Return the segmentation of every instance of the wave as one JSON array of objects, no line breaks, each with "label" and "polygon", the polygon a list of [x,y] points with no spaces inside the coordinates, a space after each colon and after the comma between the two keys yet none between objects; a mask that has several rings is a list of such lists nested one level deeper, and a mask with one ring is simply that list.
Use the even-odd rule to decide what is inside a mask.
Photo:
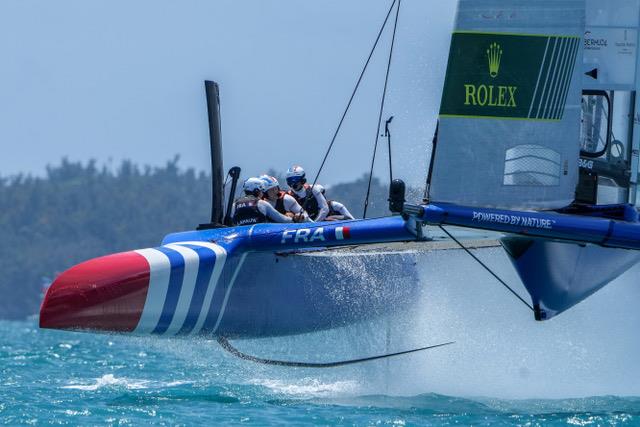
[{"label": "wave", "polygon": [[158,389],[170,387],[175,387],[190,383],[187,381],[173,381],[167,382],[125,378],[118,378],[111,374],[106,374],[101,377],[94,379],[92,383],[74,383],[61,387],[65,389],[75,389],[85,391],[94,391],[106,388],[122,388],[130,390],[140,390],[152,388],[156,388]]}]

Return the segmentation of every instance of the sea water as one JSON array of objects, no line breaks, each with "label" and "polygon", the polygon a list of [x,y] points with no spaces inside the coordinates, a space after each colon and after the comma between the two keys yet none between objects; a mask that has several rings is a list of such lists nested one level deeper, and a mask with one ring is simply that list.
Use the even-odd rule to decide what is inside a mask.
[{"label": "sea water", "polygon": [[[2,321],[0,325],[0,424],[66,425],[241,425],[291,424],[296,425],[481,425],[498,424],[529,425],[640,425],[640,397],[613,396],[549,399],[502,399],[484,396],[450,396],[428,392],[428,381],[423,384],[425,393],[412,394],[412,385],[407,393],[389,394],[385,389],[384,376],[393,377],[395,373],[383,362],[374,362],[374,370],[361,367],[323,371],[266,367],[239,360],[225,353],[212,341],[156,340],[38,330],[35,321],[17,322]],[[417,369],[415,381],[419,379],[423,369]],[[405,363],[417,363],[420,359],[410,358]]]},{"label": "sea water", "polygon": [[[257,356],[296,361],[326,362],[374,355],[451,341],[455,344],[425,352],[333,369],[288,368],[260,365],[233,357],[212,340],[159,339],[40,330],[35,318],[25,321],[0,321],[0,424],[137,425],[281,425],[640,425],[640,309],[640,268],[635,268],[569,312],[547,322],[534,322],[531,312],[461,252],[457,255],[430,253],[420,272],[422,291],[413,308],[389,317],[330,331],[291,337],[232,342],[243,351]],[[488,250],[478,254],[520,292],[524,292],[500,250]]]}]

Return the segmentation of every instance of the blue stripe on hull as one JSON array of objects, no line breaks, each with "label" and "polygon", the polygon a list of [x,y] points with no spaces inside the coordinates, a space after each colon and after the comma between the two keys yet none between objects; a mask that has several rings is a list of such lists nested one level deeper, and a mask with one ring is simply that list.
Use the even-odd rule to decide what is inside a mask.
[{"label": "blue stripe on hull", "polygon": [[202,308],[207,290],[216,261],[216,255],[213,250],[199,246],[184,244],[183,246],[194,250],[198,255],[200,262],[195,286],[188,313],[181,328],[177,334],[182,335],[189,334],[193,329],[196,324]]},{"label": "blue stripe on hull", "polygon": [[174,315],[180,294],[184,278],[185,262],[183,256],[176,251],[165,247],[158,247],[157,250],[165,254],[169,259],[171,266],[171,270],[168,289],[161,315],[159,319],[158,323],[152,332],[154,334],[164,334],[170,325]]},{"label": "blue stripe on hull", "polygon": [[230,285],[231,278],[237,267],[238,269],[241,256],[234,256],[229,258],[222,272],[220,282],[216,288],[212,300],[212,302],[201,332],[204,334],[211,334],[215,332],[215,327],[218,321],[219,316],[222,310],[227,290]]}]

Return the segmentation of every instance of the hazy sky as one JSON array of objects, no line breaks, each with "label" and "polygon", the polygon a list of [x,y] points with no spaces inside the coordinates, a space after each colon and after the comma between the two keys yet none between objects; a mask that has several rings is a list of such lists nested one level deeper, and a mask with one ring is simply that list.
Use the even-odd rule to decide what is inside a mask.
[{"label": "hazy sky", "polygon": [[[365,0],[294,0],[120,1],[85,1],[5,0],[0,3],[0,177],[23,172],[42,174],[47,164],[57,164],[64,155],[73,160],[96,159],[116,165],[124,157],[142,164],[160,165],[180,153],[181,165],[209,170],[208,141],[203,79],[219,81],[221,89],[224,168],[239,164],[244,176],[261,173],[271,167],[284,171],[290,164],[301,164],[314,175],[391,1]],[[384,116],[395,115],[392,125],[395,175],[417,185],[422,182],[439,103],[455,9],[455,1],[403,0]],[[390,37],[390,25],[337,143],[319,181],[328,184],[356,178],[369,168]],[[379,153],[377,174],[385,177],[387,173],[386,142]]]}]

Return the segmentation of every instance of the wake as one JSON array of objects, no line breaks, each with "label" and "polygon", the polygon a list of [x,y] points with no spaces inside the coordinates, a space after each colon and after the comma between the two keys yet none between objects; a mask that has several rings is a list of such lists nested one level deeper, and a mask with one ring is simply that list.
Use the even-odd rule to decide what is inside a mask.
[{"label": "wake", "polygon": [[[640,338],[637,333],[640,322],[640,312],[637,307],[640,296],[638,281],[640,266],[636,266],[618,279],[572,309],[553,319],[542,322],[535,321],[532,312],[508,292],[463,251],[446,250],[418,254],[420,289],[418,297],[408,306],[390,316],[339,329],[291,337],[236,342],[241,350],[263,357],[283,359],[323,361],[366,356],[404,350],[446,341],[456,341],[453,345],[420,353],[321,372],[317,370],[258,367],[239,361],[252,383],[278,384],[278,388],[307,390],[312,377],[321,390],[327,391],[327,384],[337,384],[336,394],[414,396],[430,393],[453,396],[479,396],[509,399],[553,399],[608,395],[640,397]],[[487,248],[474,252],[528,301],[528,295],[501,248]],[[260,372],[259,379],[251,375]]]}]

